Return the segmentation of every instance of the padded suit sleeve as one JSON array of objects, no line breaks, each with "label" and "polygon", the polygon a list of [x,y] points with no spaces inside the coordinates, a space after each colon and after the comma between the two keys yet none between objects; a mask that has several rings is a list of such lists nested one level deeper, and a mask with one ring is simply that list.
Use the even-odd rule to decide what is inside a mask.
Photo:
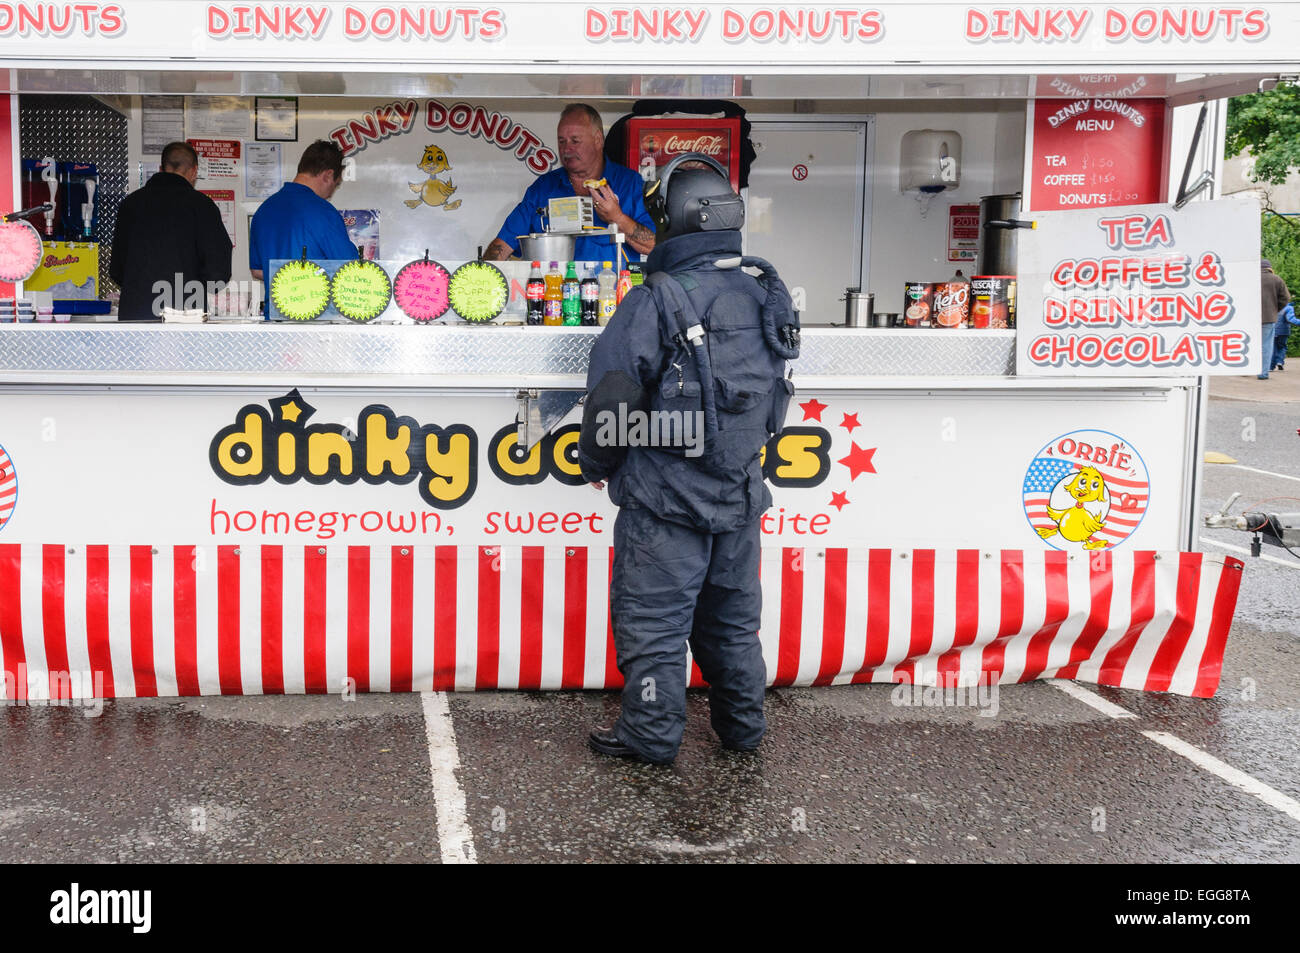
[{"label": "padded suit sleeve", "polygon": [[645,411],[649,408],[651,390],[661,376],[665,353],[661,339],[659,318],[652,294],[646,286],[639,286],[628,294],[609,323],[599,336],[590,353],[586,397],[579,442],[579,461],[583,476],[589,481],[607,480],[622,463],[628,449],[617,422],[633,410]]}]

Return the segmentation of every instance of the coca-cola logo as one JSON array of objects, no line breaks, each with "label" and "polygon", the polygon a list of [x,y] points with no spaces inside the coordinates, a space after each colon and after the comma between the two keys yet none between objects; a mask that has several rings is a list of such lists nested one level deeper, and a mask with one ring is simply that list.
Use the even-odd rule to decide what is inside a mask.
[{"label": "coca-cola logo", "polygon": [[943,310],[956,307],[960,307],[967,302],[969,290],[965,283],[936,290],[934,296],[934,306],[936,310]]},{"label": "coca-cola logo", "polygon": [[59,258],[52,254],[46,256],[43,262],[43,267],[48,268],[74,264],[80,261],[79,256],[71,255],[63,258]]},{"label": "coca-cola logo", "polygon": [[716,135],[699,135],[692,139],[674,135],[669,136],[664,146],[664,152],[670,155],[693,152],[701,153],[713,157],[722,155],[725,144],[724,136]]}]

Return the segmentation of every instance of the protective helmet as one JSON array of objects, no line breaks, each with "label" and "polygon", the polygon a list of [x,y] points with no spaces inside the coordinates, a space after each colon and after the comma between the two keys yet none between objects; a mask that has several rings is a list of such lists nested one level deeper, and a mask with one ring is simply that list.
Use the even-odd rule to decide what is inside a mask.
[{"label": "protective helmet", "polygon": [[647,183],[645,189],[645,205],[656,225],[657,240],[662,240],[684,234],[703,231],[738,230],[744,224],[744,204],[739,195],[731,188],[727,173],[715,159],[701,153],[685,153],[675,157],[664,167],[658,179]]}]

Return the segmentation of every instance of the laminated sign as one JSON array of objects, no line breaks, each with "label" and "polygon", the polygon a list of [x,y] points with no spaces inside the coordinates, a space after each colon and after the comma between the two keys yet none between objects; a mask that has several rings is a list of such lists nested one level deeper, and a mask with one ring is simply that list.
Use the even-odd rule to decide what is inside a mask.
[{"label": "laminated sign", "polygon": [[1254,201],[1222,200],[1190,204],[1181,210],[1162,204],[1025,214],[1036,223],[1035,230],[1021,232],[1017,344],[1017,374],[1041,376],[1176,376],[1257,374],[1261,366],[1260,239],[1258,206]]}]

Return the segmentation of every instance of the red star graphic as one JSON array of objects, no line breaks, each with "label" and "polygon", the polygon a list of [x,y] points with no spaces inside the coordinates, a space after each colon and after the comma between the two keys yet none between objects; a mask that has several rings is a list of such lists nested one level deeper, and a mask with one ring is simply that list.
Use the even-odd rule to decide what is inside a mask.
[{"label": "red star graphic", "polygon": [[843,506],[848,505],[850,501],[847,500],[846,492],[833,492],[831,501],[828,505],[837,507],[837,511],[842,511]]},{"label": "red star graphic", "polygon": [[844,413],[842,421],[840,425],[851,433],[853,429],[855,429],[861,425],[858,419],[858,414],[851,414]]},{"label": "red star graphic", "polygon": [[821,413],[829,406],[820,402],[814,398],[799,405],[804,412],[803,421],[814,420],[821,422]]},{"label": "red star graphic", "polygon": [[851,452],[845,457],[838,461],[850,469],[851,481],[856,479],[862,472],[877,473],[872,463],[872,459],[876,448],[864,449],[853,442]]}]

